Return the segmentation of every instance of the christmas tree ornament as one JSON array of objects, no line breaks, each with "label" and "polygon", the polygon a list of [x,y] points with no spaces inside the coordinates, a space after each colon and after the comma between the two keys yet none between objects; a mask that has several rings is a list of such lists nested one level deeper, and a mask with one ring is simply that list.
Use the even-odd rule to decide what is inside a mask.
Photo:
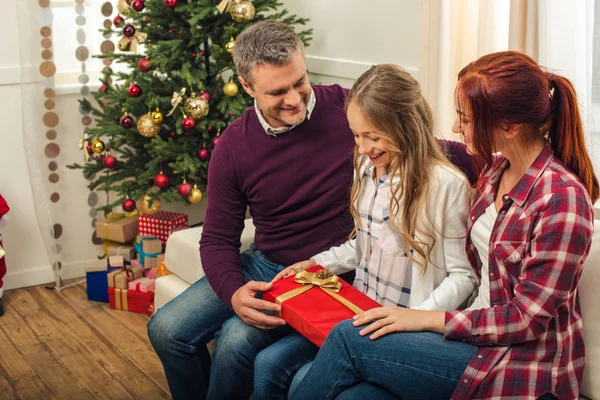
[{"label": "christmas tree ornament", "polygon": [[177,189],[180,196],[185,198],[186,197],[190,195],[192,190],[192,186],[188,183],[186,182],[185,177],[180,185],[179,184]]},{"label": "christmas tree ornament", "polygon": [[208,101],[210,101],[210,95],[208,93],[204,92],[199,96],[207,100]]},{"label": "christmas tree ornament", "polygon": [[156,125],[152,120],[151,113],[149,112],[138,119],[137,126],[138,131],[142,136],[151,138],[155,137],[159,134],[160,130],[160,126]]},{"label": "christmas tree ornament", "polygon": [[210,158],[210,153],[207,148],[203,148],[198,151],[198,156],[200,160],[204,161],[208,161]]},{"label": "christmas tree ornament", "polygon": [[155,176],[154,181],[155,185],[160,188],[162,189],[167,187],[169,183],[169,178],[161,171],[160,173]]},{"label": "christmas tree ornament", "polygon": [[238,91],[239,90],[237,85],[232,81],[234,80],[231,80],[225,84],[223,88],[223,91],[225,95],[229,97],[233,97],[237,95]]},{"label": "christmas tree ornament", "polygon": [[255,7],[250,1],[246,0],[242,0],[231,5],[230,13],[233,20],[239,23],[246,23],[250,21],[254,18],[255,14]]},{"label": "christmas tree ornament", "polygon": [[98,154],[102,153],[105,149],[105,145],[103,141],[99,139],[95,139],[91,144],[92,152]]},{"label": "christmas tree ornament", "polygon": [[140,60],[138,64],[138,67],[142,72],[146,73],[152,70],[152,66],[149,65],[149,61],[150,61],[148,58],[144,58]]},{"label": "christmas tree ornament", "polygon": [[[146,33],[139,32],[134,29],[132,25],[126,25],[123,30],[124,37],[119,40],[118,45],[119,49],[124,48],[130,49],[132,51],[137,54],[137,48],[138,44],[144,43],[147,37]],[[125,32],[127,27],[133,28],[133,33],[129,30],[130,35],[128,36]]]},{"label": "christmas tree ornament", "polygon": [[185,116],[183,120],[182,121],[182,126],[184,130],[188,131],[194,129],[196,125],[196,123],[194,119],[190,117]]},{"label": "christmas tree ornament", "polygon": [[120,28],[125,23],[124,18],[119,15],[118,15],[113,19],[113,23],[115,27]]},{"label": "christmas tree ornament", "polygon": [[104,167],[110,169],[111,169],[115,168],[117,163],[117,159],[113,156],[107,153],[107,155],[103,158],[102,162]]},{"label": "christmas tree ornament", "polygon": [[144,214],[148,215],[150,214],[154,214],[160,211],[161,203],[158,198],[153,200],[151,199],[150,195],[147,193],[139,199],[137,203],[137,208],[140,214]]},{"label": "christmas tree ornament", "polygon": [[187,88],[181,88],[179,92],[173,92],[172,98],[170,102],[172,106],[172,108],[167,115],[168,116],[172,115],[172,114],[177,107],[183,100],[183,96],[185,95],[186,89]]},{"label": "christmas tree ornament", "polygon": [[79,140],[79,149],[81,150],[85,150],[83,151],[84,155],[84,162],[88,161],[90,157],[89,156],[93,153],[91,149],[91,145],[89,143],[88,138],[89,140],[89,135],[85,132],[83,136],[84,137]]},{"label": "christmas tree ornament", "polygon": [[90,155],[94,154],[94,152],[93,152],[91,144],[87,144],[89,145],[86,145],[86,150],[89,156]]},{"label": "christmas tree ornament", "polygon": [[216,136],[211,139],[212,146],[215,147],[217,144],[219,140],[219,136]]},{"label": "christmas tree ornament", "polygon": [[192,92],[190,98],[186,99],[184,105],[185,111],[187,115],[194,119],[200,119],[204,117],[208,114],[209,110],[209,103],[205,98],[196,96],[196,93]]},{"label": "christmas tree ornament", "polygon": [[129,38],[133,37],[136,32],[136,30],[134,26],[127,24],[129,25],[125,25],[122,29],[122,32],[125,37]]},{"label": "christmas tree ornament", "polygon": [[167,7],[174,8],[176,6],[177,6],[178,1],[176,0],[165,0],[164,2]]},{"label": "christmas tree ornament", "polygon": [[164,119],[162,112],[160,111],[158,107],[156,109],[151,115],[152,122],[157,125],[161,125],[163,123]]},{"label": "christmas tree ornament", "polygon": [[141,96],[142,92],[142,90],[140,86],[136,84],[132,84],[128,89],[128,95],[131,97],[137,97]]},{"label": "christmas tree ornament", "polygon": [[130,129],[133,125],[134,123],[133,118],[126,114],[120,119],[119,124],[121,124],[119,125],[125,129]]},{"label": "christmas tree ornament", "polygon": [[196,184],[194,184],[194,186],[191,192],[187,198],[189,202],[193,204],[201,201],[203,196],[201,191],[198,189]]},{"label": "christmas tree ornament", "polygon": [[126,212],[131,212],[135,210],[136,208],[136,203],[131,199],[127,198],[123,201],[122,206],[123,210]]},{"label": "christmas tree ornament", "polygon": [[233,49],[235,45],[235,41],[232,36],[229,41],[226,43],[224,47],[225,51],[229,53],[229,54],[233,54]]},{"label": "christmas tree ornament", "polygon": [[106,93],[108,89],[106,85],[101,85],[100,90],[101,91],[105,93]]},{"label": "christmas tree ornament", "polygon": [[117,44],[118,49],[121,51],[126,52],[124,51],[129,51],[131,47],[131,43],[128,41],[125,42],[119,41]]},{"label": "christmas tree ornament", "polygon": [[143,0],[135,0],[130,3],[130,4],[133,9],[138,12],[140,12],[144,9],[145,5]]}]

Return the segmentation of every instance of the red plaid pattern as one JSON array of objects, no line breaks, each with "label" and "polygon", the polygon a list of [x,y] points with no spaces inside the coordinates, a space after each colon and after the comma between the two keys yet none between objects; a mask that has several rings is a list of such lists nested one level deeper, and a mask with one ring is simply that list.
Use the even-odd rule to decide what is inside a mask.
[{"label": "red plaid pattern", "polygon": [[138,235],[143,236],[150,235],[158,237],[165,245],[168,238],[175,230],[188,227],[188,216],[185,214],[167,211],[159,211],[158,213],[149,215],[140,215],[138,218]]},{"label": "red plaid pattern", "polygon": [[[503,399],[536,398],[551,392],[560,399],[578,399],[583,374],[584,358],[583,330],[577,287],[584,261],[588,253],[593,230],[593,208],[587,192],[580,181],[553,154],[547,145],[520,181],[505,197],[490,239],[489,271],[491,308],[471,311],[454,311],[446,313],[445,338],[453,340],[461,340],[480,347],[462,376],[452,398],[456,399],[485,398]],[[471,264],[479,276],[482,267],[476,250],[470,240],[470,231],[473,224],[494,200],[496,188],[503,171],[508,165],[508,160],[498,156],[491,169],[482,178],[482,184],[476,195],[469,220],[466,248]]]}]

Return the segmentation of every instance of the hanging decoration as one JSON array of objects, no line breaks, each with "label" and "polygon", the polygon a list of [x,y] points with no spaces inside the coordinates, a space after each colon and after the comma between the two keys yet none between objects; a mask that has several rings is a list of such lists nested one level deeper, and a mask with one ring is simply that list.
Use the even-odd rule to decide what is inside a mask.
[{"label": "hanging decoration", "polygon": [[225,51],[229,53],[229,54],[233,54],[233,49],[235,45],[235,41],[233,37],[230,38],[230,39],[224,46]]},{"label": "hanging decoration", "polygon": [[162,189],[166,188],[169,184],[169,179],[161,170],[159,174],[155,176],[154,181],[155,185],[160,188]]},{"label": "hanging decoration", "polygon": [[183,88],[178,92],[173,92],[173,95],[171,101],[172,108],[167,115],[168,116],[172,115],[172,114],[177,107],[183,100],[183,96],[185,95],[186,89],[187,88]]},{"label": "hanging decoration", "polygon": [[154,112],[152,112],[151,117],[153,123],[160,126],[163,123],[164,119],[162,112],[158,109],[158,106]]},{"label": "hanging decoration", "polygon": [[105,149],[105,145],[103,141],[99,139],[95,139],[92,143],[91,146],[93,153],[98,154],[102,153]]},{"label": "hanging decoration", "polygon": [[[118,48],[123,51],[128,51],[130,50],[136,54],[138,45],[144,43],[148,34],[137,31],[132,25],[125,25],[122,30],[124,37],[119,40],[118,44]],[[126,48],[128,50],[122,50]]]},{"label": "hanging decoration", "polygon": [[179,184],[177,189],[178,193],[180,196],[185,198],[189,196],[191,194],[192,190],[192,186],[188,183],[186,181],[184,177],[183,179],[183,183]]},{"label": "hanging decoration", "polygon": [[196,184],[194,184],[194,186],[187,198],[188,201],[193,204],[201,201],[203,196],[201,191],[198,189]]},{"label": "hanging decoration", "polygon": [[233,80],[231,80],[225,84],[223,88],[223,91],[226,96],[231,97],[235,97],[239,91],[238,87]]},{"label": "hanging decoration", "polygon": [[190,97],[186,100],[184,104],[185,110],[187,115],[194,119],[200,119],[204,117],[208,114],[209,110],[209,104],[207,100],[203,97],[197,97],[196,93],[192,92]]},{"label": "hanging decoration", "polygon": [[161,203],[159,199],[152,200],[149,194],[147,193],[138,200],[137,204],[137,208],[140,214],[154,214],[160,211]]},{"label": "hanging decoration", "polygon": [[138,131],[142,136],[151,138],[156,137],[159,133],[161,128],[156,124],[152,121],[151,113],[149,112],[138,119],[137,126]]},{"label": "hanging decoration", "polygon": [[246,0],[241,0],[231,5],[230,13],[233,20],[239,23],[245,23],[250,22],[254,18],[255,14],[255,7],[250,1]]},{"label": "hanging decoration", "polygon": [[90,151],[88,151],[88,147],[91,151],[91,147],[88,140],[89,136],[86,132],[81,139],[79,141],[79,150],[83,150],[84,156],[84,162],[88,162],[90,157]]}]

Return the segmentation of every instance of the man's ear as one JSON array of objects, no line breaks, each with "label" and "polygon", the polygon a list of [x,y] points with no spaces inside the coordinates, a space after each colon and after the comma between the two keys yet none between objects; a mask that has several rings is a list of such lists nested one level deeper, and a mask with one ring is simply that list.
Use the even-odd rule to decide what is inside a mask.
[{"label": "man's ear", "polygon": [[239,76],[238,75],[238,79],[242,86],[245,91],[253,98],[255,98],[255,94],[253,90],[246,80],[243,77]]}]

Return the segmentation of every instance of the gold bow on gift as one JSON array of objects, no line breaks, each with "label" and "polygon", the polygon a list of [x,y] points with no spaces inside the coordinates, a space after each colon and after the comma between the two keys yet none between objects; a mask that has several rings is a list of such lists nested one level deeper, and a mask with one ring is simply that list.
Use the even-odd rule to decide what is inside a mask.
[{"label": "gold bow on gift", "polygon": [[312,273],[304,270],[297,273],[294,278],[295,282],[304,285],[279,296],[276,299],[277,304],[280,305],[285,301],[297,296],[315,287],[318,287],[348,308],[356,314],[362,314],[363,310],[337,293],[342,289],[342,284],[339,280],[339,277],[335,275],[328,269],[323,269]]},{"label": "gold bow on gift", "polygon": [[169,113],[166,115],[169,116],[174,112],[176,108],[183,100],[183,96],[184,96],[186,92],[186,88],[185,87],[181,89],[179,93],[177,92],[173,92],[173,95],[171,101],[171,105],[173,106]]},{"label": "gold bow on gift", "polygon": [[129,37],[124,37],[118,42],[121,48],[125,48],[129,45],[130,50],[136,54],[137,54],[137,48],[138,44],[144,43],[147,37],[147,34],[142,32],[136,31],[133,36]]}]

